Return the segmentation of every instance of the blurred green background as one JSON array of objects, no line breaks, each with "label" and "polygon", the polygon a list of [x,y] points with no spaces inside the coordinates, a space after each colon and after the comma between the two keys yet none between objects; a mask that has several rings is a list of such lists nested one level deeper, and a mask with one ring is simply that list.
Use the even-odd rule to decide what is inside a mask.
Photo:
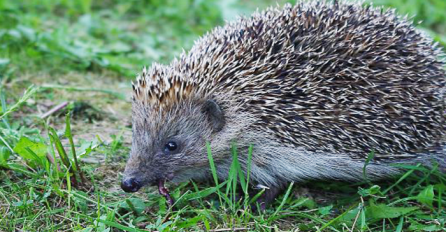
[{"label": "blurred green background", "polygon": [[[166,63],[181,52],[183,48],[187,51],[192,45],[194,40],[217,25],[223,25],[224,21],[233,19],[238,15],[248,15],[257,8],[262,9],[269,5],[275,5],[277,1],[265,0],[254,1],[242,0],[226,0],[222,1],[210,0],[106,0],[102,1],[80,0],[0,0],[0,76],[4,78],[14,72],[16,76],[25,73],[43,72],[50,74],[61,74],[73,71],[88,71],[99,72],[107,70],[125,77],[132,77],[145,65],[149,65],[154,61]],[[368,0],[376,6],[380,5],[394,7],[402,15],[414,16],[414,22],[422,21],[419,28],[425,31],[444,46],[446,45],[446,0]],[[278,0],[278,5],[288,1]]]}]

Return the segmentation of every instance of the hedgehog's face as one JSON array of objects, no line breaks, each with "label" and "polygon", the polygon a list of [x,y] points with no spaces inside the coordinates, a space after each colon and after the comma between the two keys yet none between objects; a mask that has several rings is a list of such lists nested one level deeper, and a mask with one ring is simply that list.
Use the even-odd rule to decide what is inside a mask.
[{"label": "hedgehog's face", "polygon": [[176,182],[182,181],[193,178],[199,178],[205,174],[205,170],[204,166],[208,165],[207,156],[205,150],[205,143],[210,140],[212,134],[222,129],[224,122],[223,112],[213,100],[197,102],[185,102],[179,103],[166,113],[161,113],[155,110],[151,110],[145,105],[134,102],[132,111],[133,121],[133,134],[131,154],[125,169],[124,176],[121,186],[126,192],[135,192],[145,185],[163,185],[165,180]]}]

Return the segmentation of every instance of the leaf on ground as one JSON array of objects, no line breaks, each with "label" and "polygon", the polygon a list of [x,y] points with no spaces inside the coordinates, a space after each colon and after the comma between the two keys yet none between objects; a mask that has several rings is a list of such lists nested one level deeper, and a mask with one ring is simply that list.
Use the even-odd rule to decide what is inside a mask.
[{"label": "leaf on ground", "polygon": [[79,148],[75,149],[77,150],[78,157],[83,158],[87,156],[95,149],[101,144],[100,141],[99,142],[97,138],[92,141],[82,141]]},{"label": "leaf on ground", "polygon": [[366,215],[374,219],[395,218],[405,215],[409,213],[418,209],[418,207],[394,207],[388,206],[384,204],[380,204],[376,205],[372,202],[369,204],[371,205],[366,207]]},{"label": "leaf on ground", "polygon": [[330,214],[330,212],[333,207],[333,205],[329,205],[329,206],[322,207],[318,209],[318,211],[322,216],[326,216],[326,215]]},{"label": "leaf on ground", "polygon": [[433,207],[434,193],[434,187],[433,185],[429,185],[422,191],[417,195],[417,201],[428,206],[432,208]]},{"label": "leaf on ground", "polygon": [[380,186],[376,185],[374,185],[371,187],[366,189],[360,188],[359,187],[358,194],[359,194],[363,197],[365,197],[378,194],[379,192],[380,194]]},{"label": "leaf on ground", "polygon": [[296,200],[292,202],[291,207],[294,208],[305,208],[312,209],[316,208],[317,204],[314,200],[306,197],[304,198],[299,198]]},{"label": "leaf on ground", "polygon": [[176,225],[179,228],[188,228],[196,225],[201,221],[203,221],[204,215],[200,215],[195,217],[186,219],[183,221],[178,222]]},{"label": "leaf on ground", "polygon": [[19,141],[13,149],[13,151],[20,155],[22,157],[26,159],[34,159],[34,157],[27,149],[27,148],[33,151],[36,155],[40,157],[44,157],[46,155],[47,151],[47,147],[44,143],[36,142],[35,142],[24,136],[22,136]]},{"label": "leaf on ground", "polygon": [[441,225],[432,224],[430,225],[424,225],[417,222],[413,221],[409,227],[408,228],[409,231],[418,231],[416,232],[423,231],[441,231]]},{"label": "leaf on ground", "polygon": [[143,200],[142,200],[138,198],[131,198],[126,200],[120,204],[120,208],[123,208],[129,211],[131,211],[135,213],[137,215],[141,214],[145,209],[146,207],[146,205]]},{"label": "leaf on ground", "polygon": [[355,207],[347,212],[344,212],[339,218],[338,216],[337,222],[341,223],[352,223],[354,219],[355,219],[358,214],[358,212],[360,209],[359,207]]}]

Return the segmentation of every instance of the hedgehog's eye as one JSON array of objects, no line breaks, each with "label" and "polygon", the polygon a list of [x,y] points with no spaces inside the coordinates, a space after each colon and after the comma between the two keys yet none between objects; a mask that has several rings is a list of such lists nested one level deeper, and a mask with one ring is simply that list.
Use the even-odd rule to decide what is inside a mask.
[{"label": "hedgehog's eye", "polygon": [[173,141],[170,141],[165,144],[165,149],[164,147],[165,152],[173,152],[177,150],[178,148],[178,147],[177,143]]}]

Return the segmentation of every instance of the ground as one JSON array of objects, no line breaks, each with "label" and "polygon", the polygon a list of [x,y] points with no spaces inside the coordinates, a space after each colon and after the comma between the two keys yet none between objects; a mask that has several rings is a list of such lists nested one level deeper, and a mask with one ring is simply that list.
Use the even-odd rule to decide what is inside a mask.
[{"label": "ground", "polygon": [[[264,211],[252,211],[250,203],[233,188],[231,182],[237,180],[237,168],[232,169],[229,182],[219,184],[219,189],[213,181],[202,183],[190,182],[168,186],[176,202],[174,208],[167,207],[165,200],[152,186],[134,194],[125,193],[118,187],[131,144],[131,128],[130,101],[131,81],[142,68],[156,62],[167,63],[184,49],[189,49],[198,37],[214,27],[241,14],[248,14],[258,8],[263,9],[276,3],[268,0],[253,2],[242,0],[212,1],[188,0],[183,1],[161,0],[132,1],[116,0],[95,1],[87,0],[52,0],[24,1],[0,0],[0,215],[0,231],[446,231],[446,176],[437,170],[416,166],[407,166],[404,176],[380,182],[347,183],[331,182],[293,183]],[[418,27],[434,38],[442,46],[446,45],[446,2],[442,0],[425,1],[421,0],[375,0],[373,4],[396,8],[399,13],[415,16],[414,21],[424,20]],[[61,104],[66,105],[51,113],[53,108]],[[78,170],[74,157],[79,159]],[[247,190],[243,184],[238,189]]]}]

